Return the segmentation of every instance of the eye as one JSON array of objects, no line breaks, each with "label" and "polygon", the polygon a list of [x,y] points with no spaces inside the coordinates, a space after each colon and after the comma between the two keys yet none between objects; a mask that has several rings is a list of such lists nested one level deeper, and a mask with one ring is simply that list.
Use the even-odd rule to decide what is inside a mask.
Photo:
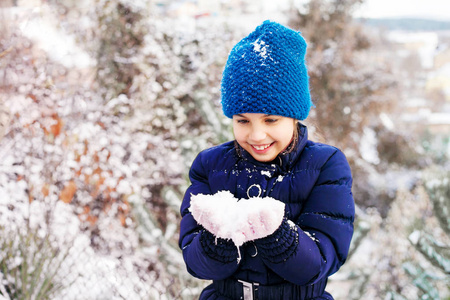
[{"label": "eye", "polygon": [[247,124],[249,121],[245,119],[239,119],[238,118],[237,123],[242,124]]},{"label": "eye", "polygon": [[267,123],[274,123],[278,121],[278,119],[274,118],[268,118],[264,121]]}]

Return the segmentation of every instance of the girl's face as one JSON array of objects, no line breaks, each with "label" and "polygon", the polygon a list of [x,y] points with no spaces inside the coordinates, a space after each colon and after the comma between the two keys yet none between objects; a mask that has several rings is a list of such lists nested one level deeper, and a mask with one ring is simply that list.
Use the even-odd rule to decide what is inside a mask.
[{"label": "girl's face", "polygon": [[233,116],[233,128],[235,138],[239,145],[252,155],[257,160],[263,162],[268,162],[273,160],[277,157],[279,153],[287,148],[293,139],[295,124],[294,119],[286,117],[256,113],[245,113],[243,114],[238,114]]}]

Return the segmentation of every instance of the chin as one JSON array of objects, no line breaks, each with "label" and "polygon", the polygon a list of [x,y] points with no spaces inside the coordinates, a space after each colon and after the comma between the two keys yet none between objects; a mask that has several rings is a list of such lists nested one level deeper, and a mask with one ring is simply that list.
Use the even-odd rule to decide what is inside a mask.
[{"label": "chin", "polygon": [[275,156],[266,156],[256,155],[252,155],[254,159],[258,160],[256,161],[265,162],[269,162],[275,159],[276,158],[276,154]]}]

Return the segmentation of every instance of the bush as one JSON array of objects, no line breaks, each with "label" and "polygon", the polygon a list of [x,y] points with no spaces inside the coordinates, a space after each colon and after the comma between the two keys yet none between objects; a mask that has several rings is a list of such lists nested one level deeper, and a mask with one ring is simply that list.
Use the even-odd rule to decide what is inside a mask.
[{"label": "bush", "polygon": [[57,277],[60,268],[69,251],[62,251],[52,243],[50,236],[40,231],[27,226],[27,228],[17,228],[17,232],[0,227],[2,234],[0,240],[0,294],[7,299],[49,299],[51,295],[64,287],[64,286]]}]

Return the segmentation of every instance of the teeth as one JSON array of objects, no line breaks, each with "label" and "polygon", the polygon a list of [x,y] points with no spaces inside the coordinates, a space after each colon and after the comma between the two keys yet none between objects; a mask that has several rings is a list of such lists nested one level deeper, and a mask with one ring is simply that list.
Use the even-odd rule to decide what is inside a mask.
[{"label": "teeth", "polygon": [[266,144],[268,145],[260,146],[255,146],[257,145],[253,146],[255,149],[260,151],[265,149],[269,147],[271,144]]}]

